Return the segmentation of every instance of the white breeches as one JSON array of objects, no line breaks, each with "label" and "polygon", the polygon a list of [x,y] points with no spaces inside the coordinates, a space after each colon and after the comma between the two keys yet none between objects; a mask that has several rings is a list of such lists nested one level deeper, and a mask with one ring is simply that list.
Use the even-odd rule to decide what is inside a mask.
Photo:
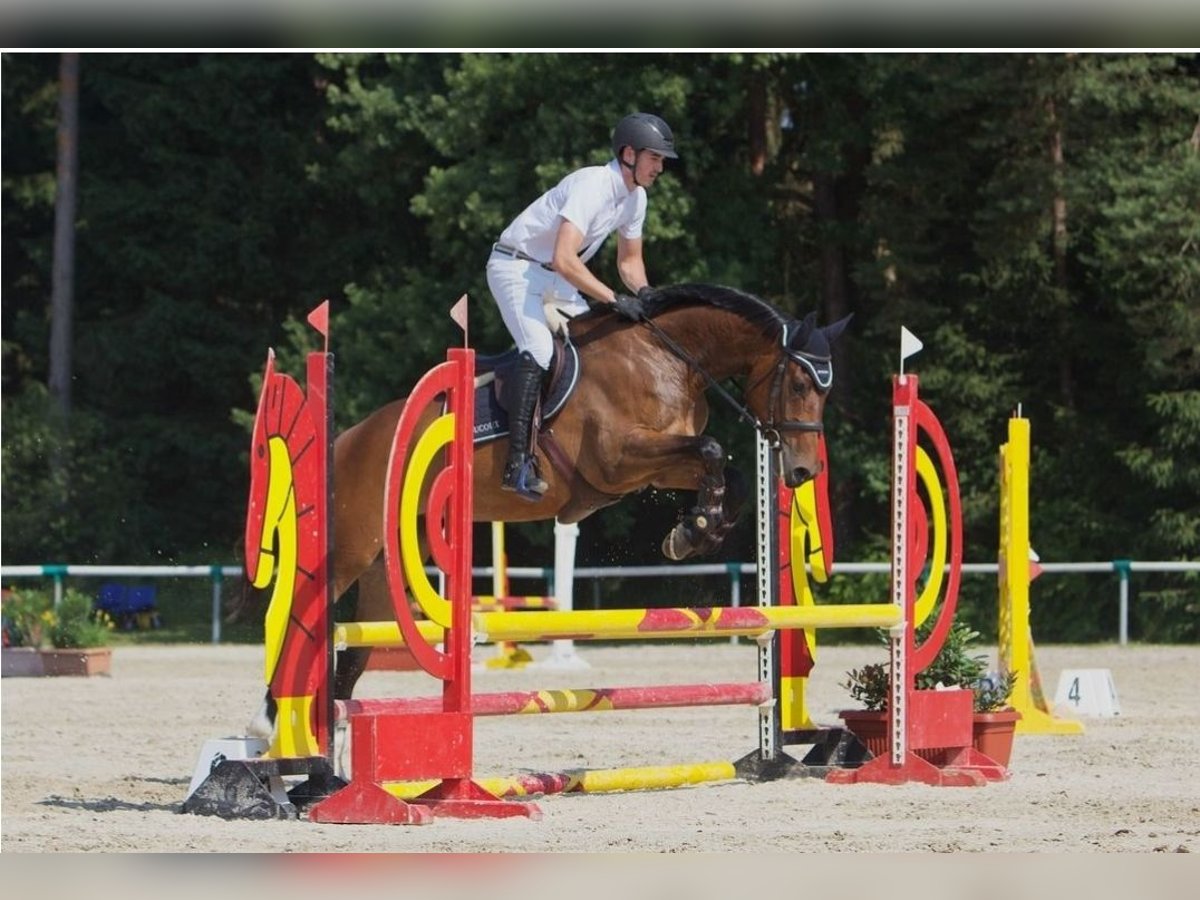
[{"label": "white breeches", "polygon": [[552,352],[552,338],[544,310],[544,303],[549,301],[570,315],[586,312],[589,306],[580,293],[562,277],[534,263],[494,253],[487,265],[486,273],[488,285],[499,307],[504,323],[513,337],[518,349],[529,352],[542,369],[549,369]]}]

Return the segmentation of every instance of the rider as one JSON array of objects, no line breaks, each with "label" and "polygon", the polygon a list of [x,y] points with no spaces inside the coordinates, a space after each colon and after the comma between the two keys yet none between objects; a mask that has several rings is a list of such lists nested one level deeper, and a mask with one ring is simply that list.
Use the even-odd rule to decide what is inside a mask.
[{"label": "rider", "polygon": [[[569,315],[585,311],[589,306],[582,295],[613,305],[617,313],[635,322],[643,317],[642,299],[649,288],[642,251],[642,232],[647,205],[646,190],[663,170],[664,158],[677,159],[671,128],[656,115],[638,111],[618,121],[612,135],[613,158],[607,165],[581,168],[568,175],[521,212],[500,235],[487,264],[487,282],[520,352],[510,413],[510,448],[501,486],[535,503],[549,487],[538,474],[530,448],[531,421],[542,378],[551,361],[552,339],[543,309],[543,298],[550,296]],[[623,283],[635,296],[617,293],[596,277],[585,265],[614,230],[618,233],[617,269]]]}]

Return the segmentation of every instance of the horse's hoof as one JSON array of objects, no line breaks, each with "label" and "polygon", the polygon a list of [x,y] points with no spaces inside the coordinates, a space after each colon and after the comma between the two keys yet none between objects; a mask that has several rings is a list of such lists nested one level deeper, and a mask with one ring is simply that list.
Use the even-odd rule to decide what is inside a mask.
[{"label": "horse's hoof", "polygon": [[686,527],[681,523],[674,528],[664,539],[662,545],[662,552],[665,557],[676,562],[685,559],[692,553],[693,549],[691,542],[688,537]]}]

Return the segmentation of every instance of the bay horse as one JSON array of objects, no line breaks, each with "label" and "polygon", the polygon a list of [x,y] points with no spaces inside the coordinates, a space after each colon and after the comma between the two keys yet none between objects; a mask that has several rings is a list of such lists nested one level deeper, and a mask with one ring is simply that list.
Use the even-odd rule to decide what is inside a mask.
[{"label": "bay horse", "polygon": [[[697,492],[696,503],[663,540],[663,555],[679,561],[717,548],[734,524],[746,494],[740,474],[727,465],[726,453],[714,438],[703,434],[709,415],[708,389],[715,390],[766,436],[780,454],[785,482],[793,488],[820,474],[819,439],[825,402],[833,381],[831,346],[849,320],[817,327],[815,313],[799,321],[756,296],[730,288],[700,284],[680,284],[656,289],[645,297],[646,320],[632,323],[602,305],[569,321],[568,331],[580,361],[577,387],[560,411],[543,425],[534,449],[549,489],[537,503],[499,489],[509,443],[504,438],[476,445],[474,459],[474,520],[524,522],[555,518],[569,524],[646,487]],[[390,444],[405,401],[397,398],[343,431],[334,441],[334,546],[332,568],[334,597],[340,597],[357,581],[359,589],[353,620],[380,620],[393,618],[382,557],[383,502]],[[337,654],[334,699],[348,699],[367,662],[369,649],[350,648]],[[742,399],[737,401],[719,382],[740,379]]]}]

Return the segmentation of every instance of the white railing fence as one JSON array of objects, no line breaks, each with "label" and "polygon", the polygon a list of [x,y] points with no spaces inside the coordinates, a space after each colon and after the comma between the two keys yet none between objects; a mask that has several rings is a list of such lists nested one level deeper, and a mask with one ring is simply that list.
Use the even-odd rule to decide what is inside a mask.
[{"label": "white railing fence", "polygon": [[[221,604],[223,579],[242,577],[243,569],[237,565],[143,566],[53,565],[0,566],[0,580],[33,578],[53,581],[55,606],[61,599],[67,578],[127,577],[146,578],[209,578],[212,584],[212,644],[221,641]],[[1117,625],[1118,643],[1123,646],[1128,643],[1130,584],[1133,573],[1144,572],[1176,573],[1200,572],[1200,561],[1143,561],[1116,559],[1111,561],[1040,563],[1043,573],[1051,575],[1116,574],[1118,578],[1119,617]],[[588,579],[623,578],[726,575],[729,582],[729,606],[741,605],[741,576],[757,574],[757,564],[730,562],[705,564],[608,567],[579,567],[575,569],[575,580]],[[544,580],[548,595],[554,592],[554,569],[550,567],[510,567],[508,571],[509,578]],[[837,563],[833,576],[888,573],[890,565],[885,562]],[[963,574],[997,575],[997,563],[964,563]],[[475,577],[490,578],[495,570],[491,567],[477,567],[472,570]]]}]

